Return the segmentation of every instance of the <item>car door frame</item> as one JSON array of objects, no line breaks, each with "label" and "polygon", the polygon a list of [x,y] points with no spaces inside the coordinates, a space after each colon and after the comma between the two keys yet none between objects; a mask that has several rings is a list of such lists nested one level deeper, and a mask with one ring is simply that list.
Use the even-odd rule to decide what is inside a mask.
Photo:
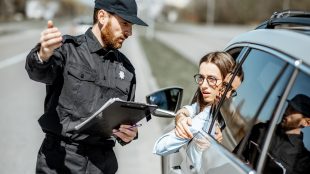
[{"label": "car door frame", "polygon": [[[285,106],[285,103],[292,88],[299,72],[300,70],[301,61],[296,59],[294,61],[293,58],[288,55],[284,53],[274,49],[267,46],[258,45],[251,43],[238,43],[227,47],[224,51],[230,52],[228,51],[235,49],[233,48],[243,47],[240,53],[242,53],[243,49],[245,49],[248,53],[252,50],[250,49],[255,49],[266,52],[270,54],[272,54],[286,62],[286,67],[285,65],[284,71],[290,67],[287,65],[293,65],[294,68],[292,73],[289,75],[289,79],[278,104],[274,108],[276,112],[275,113],[271,118],[271,121],[270,126],[267,132],[267,136],[263,145],[262,151],[258,161],[258,164],[256,169],[257,173],[262,173],[262,172],[265,162],[273,133],[276,127],[277,121],[282,115],[281,114]],[[261,111],[261,110],[265,105],[268,98],[268,94],[264,97],[264,101],[261,104],[260,108],[257,112],[255,117],[257,117]],[[241,62],[239,66],[242,66],[242,64],[246,59],[246,57],[247,53],[244,53],[241,58]],[[277,83],[276,79],[274,83],[267,93],[271,93],[278,82]],[[248,133],[243,141],[244,143],[249,137],[249,133]],[[252,128],[254,124],[254,121],[250,127]],[[240,157],[240,153],[236,155]],[[242,145],[240,149],[243,149]],[[239,59],[239,55],[238,58],[236,59]],[[233,73],[236,74],[236,72]]]}]

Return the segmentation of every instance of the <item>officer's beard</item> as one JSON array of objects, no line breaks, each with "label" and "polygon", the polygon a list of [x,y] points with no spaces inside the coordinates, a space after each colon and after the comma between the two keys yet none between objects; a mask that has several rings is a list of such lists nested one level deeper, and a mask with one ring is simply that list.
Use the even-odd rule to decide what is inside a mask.
[{"label": "officer's beard", "polygon": [[111,27],[111,23],[109,20],[106,26],[106,27],[101,29],[101,36],[104,46],[104,48],[109,49],[107,50],[112,49],[117,49],[121,47],[122,45],[117,42],[114,36],[114,34]]},{"label": "officer's beard", "polygon": [[282,121],[281,124],[282,128],[286,131],[292,130],[295,129],[302,128],[301,124],[299,123],[301,123],[301,119],[297,119],[299,120],[287,121]]}]

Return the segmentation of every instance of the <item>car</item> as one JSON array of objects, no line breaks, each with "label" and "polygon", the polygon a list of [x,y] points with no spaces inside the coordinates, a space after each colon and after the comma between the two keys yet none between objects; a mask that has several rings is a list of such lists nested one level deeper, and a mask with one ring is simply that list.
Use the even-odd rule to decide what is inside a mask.
[{"label": "car", "polygon": [[[233,56],[238,64],[233,76],[234,78],[238,72],[242,70],[244,74],[244,79],[241,85],[237,90],[238,95],[230,100],[221,99],[216,109],[212,114],[214,119],[221,117],[225,120],[226,127],[223,131],[223,142],[219,143],[212,137],[207,132],[202,135],[210,142],[210,146],[203,151],[201,158],[201,167],[196,169],[192,162],[199,159],[190,159],[187,153],[187,148],[194,142],[192,141],[186,146],[182,147],[178,152],[162,157],[162,174],[195,173],[222,174],[259,174],[268,172],[266,165],[269,155],[268,150],[277,125],[281,120],[290,99],[299,94],[310,96],[310,12],[298,11],[290,11],[288,10],[274,13],[271,18],[259,25],[256,29],[240,35],[236,37],[229,42],[224,50]],[[253,127],[258,123],[265,123],[269,125],[259,152],[255,157],[255,165],[250,165],[241,155]],[[148,103],[157,104],[149,99],[161,92],[169,94],[173,89],[176,95],[173,98],[174,104],[170,107],[171,97],[165,96],[166,102],[169,107],[161,108],[152,114],[155,116],[171,118],[175,117],[175,112],[179,109],[183,91],[180,87],[172,87],[156,91],[146,97]],[[304,145],[310,152],[310,127],[302,128]],[[285,173],[283,166],[280,173]],[[278,162],[272,158],[272,162]],[[237,144],[239,148],[236,149]]]}]

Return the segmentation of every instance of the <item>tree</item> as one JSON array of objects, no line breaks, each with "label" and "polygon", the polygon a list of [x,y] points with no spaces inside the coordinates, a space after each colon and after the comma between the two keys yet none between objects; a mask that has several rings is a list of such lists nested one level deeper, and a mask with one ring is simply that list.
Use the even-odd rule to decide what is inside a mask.
[{"label": "tree", "polygon": [[14,1],[8,0],[3,0],[1,1],[0,2],[0,17],[1,17],[0,19],[2,20],[7,19],[12,17],[15,11],[14,4],[13,5]]}]

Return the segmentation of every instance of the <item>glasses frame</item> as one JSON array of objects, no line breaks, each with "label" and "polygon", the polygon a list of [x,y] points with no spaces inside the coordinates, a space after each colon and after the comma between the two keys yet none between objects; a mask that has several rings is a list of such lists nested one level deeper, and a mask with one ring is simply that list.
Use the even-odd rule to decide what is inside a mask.
[{"label": "glasses frame", "polygon": [[[195,81],[198,85],[202,85],[205,80],[206,80],[209,86],[215,87],[219,86],[220,84],[218,85],[217,84],[218,80],[221,80],[213,76],[209,76],[205,77],[204,75],[200,74],[196,74],[192,77],[194,77]],[[222,86],[222,91],[225,91],[227,89],[228,85],[230,87],[228,88],[228,92],[231,91],[231,98],[237,96],[237,91],[233,89],[231,85],[230,86],[228,84],[228,83],[223,81],[222,84],[221,82]],[[203,77],[201,78],[203,78],[201,82],[199,82],[199,78]],[[212,80],[214,80],[214,82],[210,82],[210,78]]]},{"label": "glasses frame", "polygon": [[[205,80],[206,80],[209,86],[216,87],[220,85],[217,85],[218,80],[222,80],[221,79],[217,79],[217,78],[213,76],[209,76],[205,77],[204,75],[200,74],[196,74],[192,77],[194,77],[195,81],[198,85],[202,85]],[[199,78],[200,79],[203,78],[201,82],[199,82]],[[209,80],[214,80],[214,82],[213,82]]]}]

